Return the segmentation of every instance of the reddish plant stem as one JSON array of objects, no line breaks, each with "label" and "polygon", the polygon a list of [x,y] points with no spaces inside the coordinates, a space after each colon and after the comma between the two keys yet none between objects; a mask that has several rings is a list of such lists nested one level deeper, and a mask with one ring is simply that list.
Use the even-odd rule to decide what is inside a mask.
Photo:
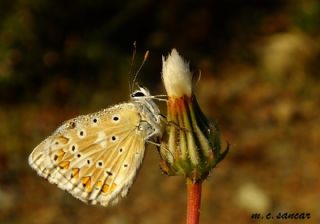
[{"label": "reddish plant stem", "polygon": [[199,224],[200,213],[201,195],[201,190],[202,182],[199,182],[193,183],[192,180],[188,179],[187,180],[187,224]]}]

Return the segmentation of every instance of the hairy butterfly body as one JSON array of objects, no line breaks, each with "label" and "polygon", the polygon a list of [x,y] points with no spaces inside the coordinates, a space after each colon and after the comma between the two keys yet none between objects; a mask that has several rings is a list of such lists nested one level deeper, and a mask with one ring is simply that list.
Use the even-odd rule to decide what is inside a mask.
[{"label": "hairy butterfly body", "polygon": [[119,104],[95,113],[81,116],[68,120],[63,124],[50,136],[38,145],[29,156],[29,163],[32,168],[36,170],[39,175],[47,179],[51,183],[57,184],[59,188],[63,189],[71,193],[75,197],[85,202],[93,204],[99,204],[106,206],[117,203],[120,198],[125,197],[135,178],[144,156],[145,146],[146,141],[154,137],[160,137],[162,133],[162,128],[160,116],[160,112],[157,106],[152,100],[149,91],[145,88],[141,88],[131,94],[131,100],[127,103]]}]

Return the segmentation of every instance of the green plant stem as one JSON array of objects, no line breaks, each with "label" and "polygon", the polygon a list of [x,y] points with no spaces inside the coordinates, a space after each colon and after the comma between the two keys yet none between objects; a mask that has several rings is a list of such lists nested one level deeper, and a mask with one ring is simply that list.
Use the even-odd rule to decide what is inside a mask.
[{"label": "green plant stem", "polygon": [[201,192],[202,182],[197,182],[195,183],[191,181],[193,180],[187,179],[187,224],[199,224],[200,212],[201,196]]}]

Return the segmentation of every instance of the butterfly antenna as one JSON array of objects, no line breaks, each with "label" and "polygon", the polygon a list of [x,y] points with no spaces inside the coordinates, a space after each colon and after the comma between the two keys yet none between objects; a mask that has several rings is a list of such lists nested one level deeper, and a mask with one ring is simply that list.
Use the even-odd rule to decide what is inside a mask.
[{"label": "butterfly antenna", "polygon": [[136,80],[137,76],[142,68],[144,64],[148,58],[149,54],[149,50],[147,50],[144,55],[144,56],[143,60],[140,66],[136,72],[134,76],[133,83],[131,84],[135,85],[136,84],[137,86]]},{"label": "butterfly antenna", "polygon": [[[130,77],[133,76],[133,64],[135,59],[136,53],[136,41],[134,41],[133,44],[133,49],[131,61],[130,70],[129,75]],[[133,90],[133,87],[130,81],[129,82],[129,88],[130,94]]]}]

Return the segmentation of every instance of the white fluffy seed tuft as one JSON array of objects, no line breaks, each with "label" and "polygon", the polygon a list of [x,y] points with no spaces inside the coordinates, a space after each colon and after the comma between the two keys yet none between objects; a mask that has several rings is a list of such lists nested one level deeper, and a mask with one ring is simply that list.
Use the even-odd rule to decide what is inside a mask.
[{"label": "white fluffy seed tuft", "polygon": [[163,64],[162,67],[162,76],[165,88],[169,97],[180,97],[184,95],[191,96],[192,92],[192,75],[190,70],[189,65],[179,54],[176,49],[172,49],[171,53],[166,57],[163,56],[162,59]]}]

